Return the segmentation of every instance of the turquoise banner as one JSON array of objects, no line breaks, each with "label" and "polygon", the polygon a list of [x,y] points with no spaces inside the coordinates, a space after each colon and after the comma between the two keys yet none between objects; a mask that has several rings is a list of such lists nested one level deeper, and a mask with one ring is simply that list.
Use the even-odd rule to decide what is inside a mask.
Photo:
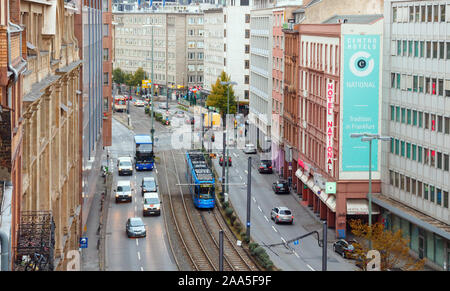
[{"label": "turquoise banner", "polygon": [[[342,158],[342,171],[347,172],[360,172],[369,170],[369,142],[362,142],[360,138],[350,138],[351,133],[362,133],[379,134],[379,101],[380,79],[379,75],[380,71],[380,35],[344,35],[343,41],[344,57],[343,65],[344,72],[342,86],[343,84],[343,109],[341,114],[343,115]],[[378,149],[377,140],[372,141],[372,171],[378,171]]]}]

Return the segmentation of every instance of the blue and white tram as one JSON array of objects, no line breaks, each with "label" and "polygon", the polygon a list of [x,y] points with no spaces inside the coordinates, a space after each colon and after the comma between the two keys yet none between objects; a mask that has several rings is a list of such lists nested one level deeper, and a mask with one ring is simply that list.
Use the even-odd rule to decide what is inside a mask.
[{"label": "blue and white tram", "polygon": [[215,181],[214,176],[211,170],[206,162],[205,158],[202,152],[198,151],[187,151],[186,154],[186,178],[189,185],[189,189],[192,196],[194,205],[198,208],[207,208],[212,209],[215,205]]}]

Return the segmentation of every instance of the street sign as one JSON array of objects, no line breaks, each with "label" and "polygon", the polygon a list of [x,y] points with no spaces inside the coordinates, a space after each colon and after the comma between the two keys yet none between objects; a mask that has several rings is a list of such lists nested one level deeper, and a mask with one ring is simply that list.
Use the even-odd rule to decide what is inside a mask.
[{"label": "street sign", "polygon": [[336,194],[336,182],[326,182],[325,190],[326,194]]},{"label": "street sign", "polygon": [[87,248],[88,246],[88,238],[86,237],[81,237],[79,241],[80,245],[80,248]]}]

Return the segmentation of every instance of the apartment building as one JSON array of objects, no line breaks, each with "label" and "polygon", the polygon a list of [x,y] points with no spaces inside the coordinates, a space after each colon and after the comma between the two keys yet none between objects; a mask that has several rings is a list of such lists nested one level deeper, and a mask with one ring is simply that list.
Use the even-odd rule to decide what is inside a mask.
[{"label": "apartment building", "polygon": [[[9,1],[1,0],[0,5],[0,120],[0,233],[9,240],[9,249],[1,250],[14,257],[18,238],[17,234],[20,223],[20,205],[22,190],[23,136],[23,110],[22,106],[24,74],[27,66],[26,43],[26,33],[20,24],[19,0]],[[10,260],[4,265],[0,265],[2,270],[11,270],[12,264]]]},{"label": "apartment building", "polygon": [[450,220],[449,201],[450,181],[449,177],[450,131],[450,41],[450,1],[399,1],[385,1],[385,20],[383,82],[383,122],[382,133],[392,137],[391,143],[383,147],[383,155],[387,157],[382,160],[381,194],[375,195],[374,201],[381,209],[381,216],[386,226],[391,229],[401,229],[403,233],[410,241],[410,247],[419,258],[426,258],[428,263],[433,267],[440,270],[448,269],[450,262]]},{"label": "apartment building", "polygon": [[[55,270],[64,270],[67,265],[69,251],[78,250],[81,233],[81,158],[81,125],[82,100],[78,94],[82,62],[79,57],[80,46],[75,35],[75,14],[80,12],[74,4],[61,1],[21,1],[19,6],[20,12],[20,23],[24,28],[26,36],[22,38],[24,45],[28,64],[23,81],[23,135],[22,190],[20,202],[20,219],[17,247],[14,259],[16,269],[21,267],[20,261],[24,255],[33,255],[33,252],[40,252],[50,261],[49,268]],[[30,249],[29,240],[34,240],[36,247]],[[40,248],[43,240],[45,244],[45,249]]]},{"label": "apartment building", "polygon": [[103,146],[112,146],[112,108],[111,104],[113,103],[112,88],[112,75],[113,37],[112,33],[113,29],[112,22],[112,9],[111,0],[102,0],[102,35],[103,59],[102,63],[103,71],[103,115],[102,119],[103,123],[102,133],[103,141],[102,139]]}]

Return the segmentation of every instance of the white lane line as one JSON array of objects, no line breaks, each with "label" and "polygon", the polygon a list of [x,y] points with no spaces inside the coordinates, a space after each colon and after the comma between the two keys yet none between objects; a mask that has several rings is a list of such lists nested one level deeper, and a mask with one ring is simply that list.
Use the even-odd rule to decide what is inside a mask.
[{"label": "white lane line", "polygon": [[313,271],[316,271],[308,264],[307,263],[307,267]]},{"label": "white lane line", "polygon": [[241,176],[240,175],[240,179],[243,180],[243,177]]},{"label": "white lane line", "polygon": [[140,253],[141,252],[137,252],[138,258],[138,260],[141,260]]},{"label": "white lane line", "polygon": [[262,211],[262,210],[259,205],[258,208],[260,211],[261,213]]},{"label": "white lane line", "polygon": [[264,215],[265,220],[268,222],[269,222],[268,218]]},{"label": "white lane line", "polygon": [[256,203],[256,200],[253,196],[252,198],[255,203]]},{"label": "white lane line", "polygon": [[281,236],[281,240],[286,244],[287,243],[285,239],[282,237]]},{"label": "white lane line", "polygon": [[273,230],[276,232],[278,232],[274,226],[272,226]]},{"label": "white lane line", "polygon": [[233,155],[237,158],[238,157],[236,153],[233,153]]},{"label": "white lane line", "polygon": [[142,270],[140,271],[144,271],[143,267],[139,268]]},{"label": "white lane line", "polygon": [[294,251],[295,252],[293,252],[296,257],[299,258],[300,258],[298,254]]},{"label": "white lane line", "polygon": [[243,171],[247,174],[248,174],[248,171],[246,170]]},{"label": "white lane line", "polygon": [[158,172],[156,168],[155,169],[156,174],[158,174]]},{"label": "white lane line", "polygon": [[138,239],[136,239],[136,244],[138,247]]}]

